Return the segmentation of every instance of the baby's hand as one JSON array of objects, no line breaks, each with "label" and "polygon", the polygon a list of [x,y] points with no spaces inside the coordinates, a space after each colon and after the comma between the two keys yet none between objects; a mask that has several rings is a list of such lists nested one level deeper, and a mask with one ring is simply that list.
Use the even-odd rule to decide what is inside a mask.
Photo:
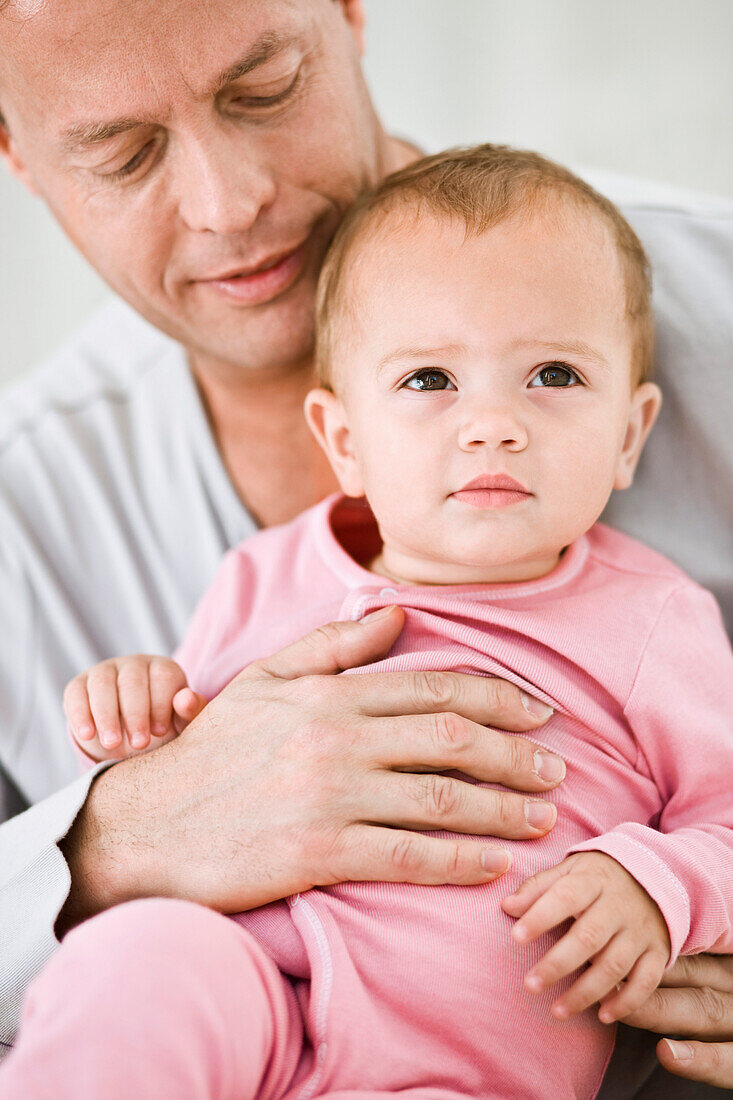
[{"label": "baby's hand", "polygon": [[666,923],[656,903],[626,870],[611,857],[599,852],[575,853],[555,867],[527,879],[516,892],[501,903],[508,915],[519,918],[511,932],[517,943],[527,943],[572,917],[575,921],[567,932],[526,975],[525,984],[531,992],[541,992],[588,961],[591,965],[554,1003],[551,1010],[557,1019],[565,1019],[601,1000],[599,1019],[608,1024],[639,1008],[656,988],[669,959],[670,941]]},{"label": "baby's hand", "polygon": [[180,666],[174,661],[158,656],[135,655],[103,661],[71,680],[64,691],[63,704],[70,731],[84,753],[97,761],[122,759],[149,746],[152,737],[158,745],[174,739],[206,705],[206,699],[188,688],[186,678]]}]

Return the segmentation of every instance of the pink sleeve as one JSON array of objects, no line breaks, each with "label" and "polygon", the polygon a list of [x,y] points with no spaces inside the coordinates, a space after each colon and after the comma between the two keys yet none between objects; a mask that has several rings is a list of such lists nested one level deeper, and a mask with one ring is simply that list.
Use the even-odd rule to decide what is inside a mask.
[{"label": "pink sleeve", "polygon": [[243,631],[250,613],[252,593],[254,586],[251,562],[241,549],[233,549],[225,555],[210,585],[201,599],[188,626],[185,637],[173,656],[185,672],[189,686],[210,700],[225,686],[215,658],[233,636]]},{"label": "pink sleeve", "polygon": [[575,847],[573,851],[602,850],[623,865],[658,904],[668,925],[671,942],[670,965],[680,953],[733,952],[733,654],[716,602],[710,594],[691,583],[676,590],[666,601],[644,652],[624,713],[640,747],[636,770],[653,778],[665,803],[658,821],[647,825],[628,823]]}]

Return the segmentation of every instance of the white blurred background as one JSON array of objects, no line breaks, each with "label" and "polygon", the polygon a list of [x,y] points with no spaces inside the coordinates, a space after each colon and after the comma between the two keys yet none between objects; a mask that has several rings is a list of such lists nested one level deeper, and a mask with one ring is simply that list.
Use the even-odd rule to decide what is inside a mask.
[{"label": "white blurred background", "polygon": [[[449,145],[491,140],[533,148],[574,166],[596,167],[733,197],[733,0],[364,0],[368,21],[368,46],[365,68],[378,110],[391,131],[415,140],[430,152]],[[106,294],[103,286],[65,239],[43,207],[0,170],[0,383],[22,372],[49,351]]]}]

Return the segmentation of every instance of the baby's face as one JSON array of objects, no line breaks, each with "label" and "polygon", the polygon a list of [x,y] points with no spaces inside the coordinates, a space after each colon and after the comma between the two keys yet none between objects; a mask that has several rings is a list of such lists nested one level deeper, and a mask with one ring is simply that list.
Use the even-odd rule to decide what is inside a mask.
[{"label": "baby's face", "polygon": [[377,518],[386,549],[379,564],[396,578],[419,583],[477,583],[528,579],[550,571],[562,550],[594,524],[614,487],[626,487],[660,403],[655,385],[631,386],[631,334],[625,317],[621,267],[604,226],[592,217],[571,212],[556,219],[512,220],[466,240],[462,225],[423,215],[417,220],[394,211],[387,219],[379,243],[357,262],[349,278],[360,321],[340,344],[346,361],[335,364],[338,392],[326,447],[346,493],[366,496]]}]

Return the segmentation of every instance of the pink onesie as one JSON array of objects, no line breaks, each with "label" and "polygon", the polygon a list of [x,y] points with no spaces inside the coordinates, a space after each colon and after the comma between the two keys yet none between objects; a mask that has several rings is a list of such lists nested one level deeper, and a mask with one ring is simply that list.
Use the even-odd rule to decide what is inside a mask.
[{"label": "pink onesie", "polygon": [[566,550],[554,572],[536,581],[496,586],[407,587],[381,579],[357,564],[376,553],[380,539],[367,506],[336,496],[281,527],[263,531],[228,554],[195,616],[178,657],[195,689],[211,698],[245,665],[330,620],[357,619],[391,602],[406,609],[406,625],[389,657],[368,670],[445,669],[502,676],[554,706],[556,713],[533,739],[565,758],[568,776],[555,794],[557,825],[545,839],[513,843],[513,870],[494,884],[471,887],[422,887],[406,884],[349,884],[320,889],[236,918],[259,940],[284,972],[311,981],[306,1015],[314,1047],[327,1050],[314,1091],[344,1087],[343,1066],[353,1087],[397,1090],[428,1082],[474,1096],[533,1097],[551,1095],[593,1097],[612,1049],[614,1030],[599,1024],[594,1009],[565,1024],[548,1014],[559,988],[537,998],[523,989],[523,976],[557,935],[520,949],[508,936],[512,923],[498,903],[529,875],[560,862],[570,851],[603,850],[623,865],[658,903],[669,927],[673,961],[680,952],[733,951],[733,655],[715,600],[661,555],[600,524]]},{"label": "pink onesie", "polygon": [[461,1094],[481,1098],[594,1097],[612,1049],[615,1029],[599,1024],[594,1008],[567,1022],[556,1022],[548,1010],[560,987],[538,997],[524,990],[523,977],[559,933],[522,948],[510,939],[511,922],[499,902],[529,875],[560,862],[570,851],[597,850],[610,854],[638,880],[659,905],[670,931],[672,962],[680,952],[733,951],[733,797],[733,655],[714,599],[662,556],[600,524],[566,550],[554,572],[536,581],[495,586],[415,587],[393,584],[362,568],[380,546],[375,523],[366,505],[335,495],[285,526],[262,531],[228,554],[198,609],[178,656],[193,688],[212,698],[246,663],[275,651],[326,621],[358,618],[387,604],[398,603],[406,610],[406,626],[389,656],[367,670],[442,669],[504,677],[551,705],[556,713],[532,739],[564,757],[568,777],[550,797],[558,805],[557,825],[545,839],[513,843],[513,870],[493,884],[469,887],[357,883],[319,889],[234,917],[279,968],[287,997],[294,995],[304,1024],[304,1056],[288,1087],[296,1100],[324,1094],[411,1090],[423,1097]]}]

